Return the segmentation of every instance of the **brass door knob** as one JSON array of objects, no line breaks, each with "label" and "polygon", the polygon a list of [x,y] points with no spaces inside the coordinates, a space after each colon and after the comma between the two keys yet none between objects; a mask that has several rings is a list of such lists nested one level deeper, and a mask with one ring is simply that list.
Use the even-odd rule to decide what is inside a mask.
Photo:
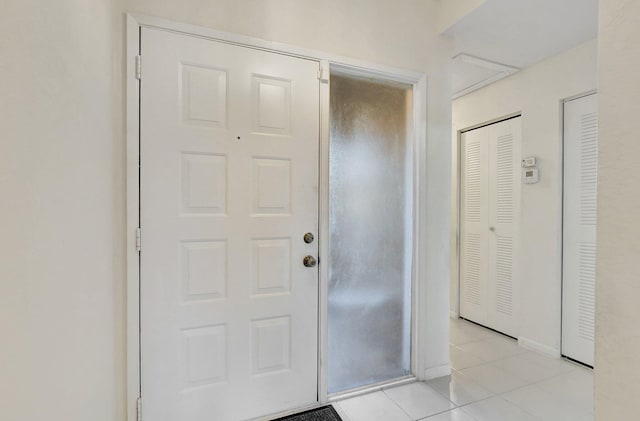
[{"label": "brass door knob", "polygon": [[315,258],[312,256],[308,255],[303,258],[303,265],[306,267],[315,267],[317,263]]}]

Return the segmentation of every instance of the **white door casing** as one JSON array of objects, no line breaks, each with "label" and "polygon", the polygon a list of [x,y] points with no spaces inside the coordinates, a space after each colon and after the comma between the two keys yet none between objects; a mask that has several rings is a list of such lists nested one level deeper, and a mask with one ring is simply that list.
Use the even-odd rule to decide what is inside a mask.
[{"label": "white door casing", "polygon": [[520,166],[521,118],[513,118],[463,133],[461,139],[461,211],[460,310],[461,316],[514,337],[518,337],[518,288],[517,279],[518,235],[517,230],[520,211]]},{"label": "white door casing", "polygon": [[563,259],[562,354],[571,358],[592,366],[594,362],[595,292],[596,256],[596,210],[597,188],[597,94],[591,95],[565,102],[564,107],[564,168],[563,191]]},{"label": "white door casing", "polygon": [[141,83],[141,146],[140,195],[142,239],[141,266],[141,386],[145,417],[154,420],[207,420],[232,421],[245,420],[317,402],[318,267],[308,268],[301,263],[305,255],[317,256],[318,242],[304,243],[303,236],[307,231],[318,237],[318,174],[319,100],[318,62],[218,42],[155,29],[141,29],[142,78]]}]

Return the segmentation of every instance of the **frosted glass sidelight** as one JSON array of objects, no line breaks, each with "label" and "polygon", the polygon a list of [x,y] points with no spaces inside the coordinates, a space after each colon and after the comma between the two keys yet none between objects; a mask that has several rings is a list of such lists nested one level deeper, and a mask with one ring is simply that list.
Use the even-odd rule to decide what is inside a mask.
[{"label": "frosted glass sidelight", "polygon": [[330,204],[328,344],[328,393],[335,393],[395,379],[410,374],[412,198],[411,134],[411,90],[407,86],[390,85],[372,81],[332,76],[330,92],[331,131],[330,136]]}]

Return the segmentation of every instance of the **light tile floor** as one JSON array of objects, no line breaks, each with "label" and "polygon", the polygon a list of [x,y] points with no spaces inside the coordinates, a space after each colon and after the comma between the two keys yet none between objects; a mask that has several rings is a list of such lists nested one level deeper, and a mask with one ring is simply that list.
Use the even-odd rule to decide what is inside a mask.
[{"label": "light tile floor", "polygon": [[451,320],[450,356],[452,369],[451,375],[423,383],[414,383],[340,401],[333,405],[345,421],[410,421],[414,420],[445,421],[593,421],[593,376],[591,370],[564,360],[554,359],[519,347],[516,341],[463,320]]}]

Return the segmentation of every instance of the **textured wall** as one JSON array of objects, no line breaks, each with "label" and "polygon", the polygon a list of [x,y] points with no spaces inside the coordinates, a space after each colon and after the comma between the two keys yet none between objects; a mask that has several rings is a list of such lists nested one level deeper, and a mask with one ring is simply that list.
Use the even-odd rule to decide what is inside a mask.
[{"label": "textured wall", "polygon": [[599,149],[597,295],[596,330],[595,395],[596,421],[637,419],[640,412],[640,318],[640,223],[638,218],[640,214],[640,121],[640,80],[638,70],[640,63],[640,3],[636,0],[600,0],[599,76]]}]

